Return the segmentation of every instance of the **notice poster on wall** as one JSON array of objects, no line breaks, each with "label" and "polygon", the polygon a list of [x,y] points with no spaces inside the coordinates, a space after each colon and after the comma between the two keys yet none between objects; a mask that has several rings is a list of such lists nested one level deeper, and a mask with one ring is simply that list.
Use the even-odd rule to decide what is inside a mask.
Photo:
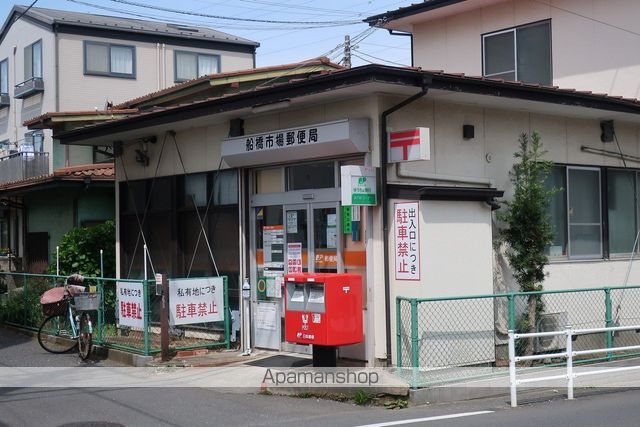
[{"label": "notice poster on wall", "polygon": [[403,203],[395,203],[394,208],[394,226],[395,244],[394,248],[395,256],[395,276],[396,280],[420,280],[420,250],[419,227],[419,202],[405,202]]},{"label": "notice poster on wall", "polygon": [[263,252],[264,256],[263,265],[263,275],[266,277],[276,277],[284,275],[284,256],[283,252],[284,248],[284,225],[270,225],[268,226],[263,226]]},{"label": "notice poster on wall", "polygon": [[326,244],[327,248],[336,248],[337,244],[337,214],[327,214],[327,223],[326,236],[327,242]]},{"label": "notice poster on wall", "polygon": [[276,320],[277,322],[277,308],[274,304],[264,303],[258,303],[255,312],[255,320],[257,328],[263,330],[275,331],[277,328]]},{"label": "notice poster on wall", "polygon": [[298,226],[297,211],[288,211],[286,214],[287,233],[290,234],[294,234],[298,233]]},{"label": "notice poster on wall", "polygon": [[175,279],[169,280],[170,325],[178,325],[222,321],[224,320],[224,283],[222,277],[211,277],[209,278],[185,279]]},{"label": "notice poster on wall", "polygon": [[289,274],[296,273],[303,273],[302,262],[302,243],[287,243],[287,262],[288,270],[287,270]]},{"label": "notice poster on wall", "polygon": [[117,282],[116,286],[117,302],[116,308],[120,326],[127,326],[135,328],[144,328],[144,318],[145,308],[142,283]]}]

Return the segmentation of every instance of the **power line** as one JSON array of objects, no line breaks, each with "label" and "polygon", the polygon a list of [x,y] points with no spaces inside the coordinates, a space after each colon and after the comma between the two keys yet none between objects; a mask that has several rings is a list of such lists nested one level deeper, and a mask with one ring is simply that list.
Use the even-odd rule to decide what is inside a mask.
[{"label": "power line", "polygon": [[313,11],[320,12],[324,12],[327,14],[335,14],[351,16],[354,15],[358,16],[360,13],[344,10],[333,9],[319,8],[310,6],[306,6],[299,4],[288,4],[280,2],[276,2],[261,0],[240,0],[238,1],[249,3],[268,5],[273,6],[286,8],[291,9],[297,9]]},{"label": "power line", "polygon": [[[129,16],[162,22],[195,25],[207,27],[211,27],[215,26],[215,29],[227,29],[243,30],[278,31],[282,31],[282,28],[274,26],[263,26],[259,27],[253,26],[244,26],[241,24],[233,24],[229,23],[219,24],[201,20],[179,19],[164,16],[134,12],[99,5],[79,0],[65,0],[69,2],[83,5],[97,9]],[[302,30],[335,27],[345,26],[345,24],[338,24],[334,25],[326,25],[310,26],[308,25],[296,27],[286,27],[289,29],[295,29]]]},{"label": "power line", "polygon": [[532,0],[538,3],[548,6],[551,8],[559,10],[582,18],[616,29],[633,35],[640,36],[640,33],[638,33],[628,29],[591,17],[581,14],[577,12],[562,8],[546,2],[539,0]]},{"label": "power line", "polygon": [[392,64],[397,65],[403,67],[407,67],[407,65],[381,58],[375,56],[364,52],[358,51],[359,53],[368,57],[370,57],[376,60],[381,61]]},{"label": "power line", "polygon": [[187,11],[146,4],[128,0],[110,0],[108,1],[143,8],[156,10],[178,14],[203,17],[223,20],[227,20],[245,22],[252,22],[289,25],[290,24],[300,24],[323,25],[341,24],[346,25],[361,24],[362,22],[358,20],[330,21],[297,21],[275,20],[256,19],[248,18],[242,18],[226,16]]},{"label": "power line", "polygon": [[14,22],[18,21],[20,19],[36,4],[38,0],[34,0],[20,15],[16,18]]}]

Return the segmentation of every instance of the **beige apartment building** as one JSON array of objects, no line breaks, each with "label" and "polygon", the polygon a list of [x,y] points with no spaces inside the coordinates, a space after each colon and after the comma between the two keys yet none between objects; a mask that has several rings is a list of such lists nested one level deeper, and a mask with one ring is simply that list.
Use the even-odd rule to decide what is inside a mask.
[{"label": "beige apartment building", "polygon": [[[7,201],[0,220],[0,247],[10,248],[15,255],[33,260],[49,260],[61,235],[73,227],[93,224],[113,217],[113,170],[105,172],[105,163],[113,163],[111,147],[64,147],[53,140],[49,129],[28,129],[22,123],[44,114],[71,110],[84,111],[90,116],[115,115],[105,112],[111,105],[205,75],[251,68],[255,66],[255,53],[258,43],[208,28],[32,7],[14,6],[0,30],[0,197]],[[51,185],[62,175],[75,177],[77,186],[84,186],[86,180],[94,180],[96,193],[83,200],[84,195],[57,188],[53,193],[36,191],[39,187],[25,186],[25,182],[46,176]],[[52,225],[47,213],[54,201],[61,220]],[[82,169],[67,173],[54,174],[57,169],[70,167]],[[97,169],[90,165],[102,163]],[[111,183],[103,182],[110,176]]]}]

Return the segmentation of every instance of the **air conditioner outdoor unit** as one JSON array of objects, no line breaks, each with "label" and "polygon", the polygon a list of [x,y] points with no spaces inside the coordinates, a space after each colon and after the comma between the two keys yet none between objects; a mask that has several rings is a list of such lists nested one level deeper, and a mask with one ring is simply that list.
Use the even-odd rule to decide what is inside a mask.
[{"label": "air conditioner outdoor unit", "polygon": [[[564,330],[569,323],[568,316],[568,312],[560,312],[556,313],[549,313],[541,314],[537,323],[537,332],[547,332]],[[552,351],[563,350],[566,348],[566,335],[558,335],[556,336],[548,336],[536,338],[535,345],[535,353],[544,353]]]}]

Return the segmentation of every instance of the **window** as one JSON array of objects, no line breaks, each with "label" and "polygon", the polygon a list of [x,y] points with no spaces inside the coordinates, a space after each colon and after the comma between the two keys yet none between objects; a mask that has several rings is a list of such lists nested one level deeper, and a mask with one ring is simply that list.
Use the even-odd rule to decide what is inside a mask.
[{"label": "window", "polygon": [[24,140],[19,149],[23,152],[43,152],[44,148],[44,135],[42,131],[32,131],[24,134]]},{"label": "window", "polygon": [[135,46],[129,46],[95,42],[85,41],[84,44],[85,74],[110,76],[117,77],[135,78]]},{"label": "window", "polygon": [[0,62],[0,94],[8,94],[9,86],[8,63],[8,59],[4,59],[4,60]]},{"label": "window", "polygon": [[607,197],[608,219],[609,250],[612,255],[628,255],[632,253],[638,229],[638,173],[634,171],[620,170],[607,170]]},{"label": "window", "polygon": [[335,187],[335,162],[327,162],[290,166],[285,168],[286,180],[286,191],[326,188],[331,188]]},{"label": "window", "polygon": [[42,78],[42,41],[40,40],[28,46],[24,50],[24,77],[25,81],[29,80],[33,78]]},{"label": "window", "polygon": [[[571,259],[602,258],[606,244],[613,248],[618,245],[619,239],[603,241],[603,223],[602,200],[611,195],[609,190],[601,187],[601,168],[590,167],[556,166],[548,178],[547,187],[557,190],[550,201],[549,212],[554,231],[554,239],[548,250],[548,254],[552,257],[558,257],[567,256]],[[621,211],[625,209],[621,205],[613,215],[627,215]],[[621,236],[628,232],[634,232],[636,226],[634,221],[634,230],[618,231]],[[620,227],[626,227],[630,221],[620,225]]]},{"label": "window", "polygon": [[485,35],[483,35],[483,75],[487,77],[501,78],[507,80],[516,80],[529,83],[551,84],[552,80],[551,65],[551,45],[550,22],[532,24]]},{"label": "window", "polygon": [[202,54],[193,52],[175,51],[174,55],[175,67],[175,82],[180,82],[206,75],[220,72],[220,58],[218,55]]}]

